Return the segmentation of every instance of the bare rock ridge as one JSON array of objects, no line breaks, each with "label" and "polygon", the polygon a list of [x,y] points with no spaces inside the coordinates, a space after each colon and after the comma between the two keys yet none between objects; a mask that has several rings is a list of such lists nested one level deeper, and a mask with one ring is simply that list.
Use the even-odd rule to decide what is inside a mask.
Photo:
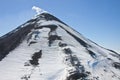
[{"label": "bare rock ridge", "polygon": [[30,20],[20,26],[14,30],[1,37],[0,38],[0,75],[4,74],[6,75],[0,76],[0,80],[120,80],[120,54],[113,51],[100,46],[92,41],[86,38],[76,31],[60,20],[52,15],[48,13],[43,13],[41,14],[36,16],[36,18]]}]

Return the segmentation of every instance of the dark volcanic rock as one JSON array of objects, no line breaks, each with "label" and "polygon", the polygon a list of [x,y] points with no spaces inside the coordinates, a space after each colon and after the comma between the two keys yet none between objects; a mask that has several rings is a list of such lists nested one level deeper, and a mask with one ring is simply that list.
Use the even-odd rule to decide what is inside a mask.
[{"label": "dark volcanic rock", "polygon": [[63,50],[65,54],[72,54],[72,52],[70,48],[66,48]]},{"label": "dark volcanic rock", "polygon": [[116,62],[114,62],[113,65],[116,69],[120,69],[120,63]]},{"label": "dark volcanic rock", "polygon": [[49,45],[50,47],[52,43],[56,40],[62,40],[60,36],[56,35],[50,35],[48,39],[49,41]]},{"label": "dark volcanic rock", "polygon": [[40,57],[41,59],[42,54],[42,50],[41,50],[38,52],[34,53],[31,60],[28,61],[34,66],[37,66],[39,64],[38,61]]},{"label": "dark volcanic rock", "polygon": [[59,47],[66,47],[68,45],[65,43],[59,42],[58,46],[59,44]]},{"label": "dark volcanic rock", "polygon": [[88,51],[88,52],[92,58],[96,58],[97,57],[95,53],[93,51],[89,50]]},{"label": "dark volcanic rock", "polygon": [[2,60],[10,51],[14,49],[20,44],[23,39],[24,41],[24,39],[29,32],[30,32],[33,27],[34,29],[34,24],[30,24],[26,26],[17,30],[18,31],[14,31],[8,34],[7,34],[1,38],[0,39],[0,60]]}]

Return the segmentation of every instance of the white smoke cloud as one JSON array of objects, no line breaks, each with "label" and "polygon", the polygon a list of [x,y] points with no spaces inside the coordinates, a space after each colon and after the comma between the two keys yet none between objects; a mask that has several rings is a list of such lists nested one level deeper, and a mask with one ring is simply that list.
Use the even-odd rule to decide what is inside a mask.
[{"label": "white smoke cloud", "polygon": [[37,14],[38,15],[42,13],[46,12],[48,11],[45,11],[42,9],[38,7],[34,6],[33,5],[32,10],[35,10]]}]

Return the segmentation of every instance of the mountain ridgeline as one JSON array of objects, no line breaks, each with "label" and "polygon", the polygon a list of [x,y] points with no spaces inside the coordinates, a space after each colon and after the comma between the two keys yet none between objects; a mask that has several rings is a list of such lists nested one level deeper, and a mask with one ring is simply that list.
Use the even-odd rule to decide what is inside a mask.
[{"label": "mountain ridgeline", "polygon": [[112,50],[110,50],[100,46],[94,42],[86,38],[78,32],[76,31],[60,20],[52,15],[48,13],[41,13],[34,18],[21,25],[17,28],[12,31],[1,37],[0,38],[0,76],[1,74],[0,79],[3,80],[120,80],[120,54]]}]

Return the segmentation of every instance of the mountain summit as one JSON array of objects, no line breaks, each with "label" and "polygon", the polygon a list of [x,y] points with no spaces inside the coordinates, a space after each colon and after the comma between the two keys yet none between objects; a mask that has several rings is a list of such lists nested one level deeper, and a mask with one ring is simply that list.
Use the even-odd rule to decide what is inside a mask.
[{"label": "mountain summit", "polygon": [[79,33],[74,30],[66,24],[57,18],[52,15],[48,13],[42,13],[38,15],[37,14],[36,18],[30,20],[20,26],[14,30],[1,37],[0,38],[0,79],[3,80],[120,80],[120,55],[117,53],[111,50],[102,47],[88,39],[83,36]]}]

